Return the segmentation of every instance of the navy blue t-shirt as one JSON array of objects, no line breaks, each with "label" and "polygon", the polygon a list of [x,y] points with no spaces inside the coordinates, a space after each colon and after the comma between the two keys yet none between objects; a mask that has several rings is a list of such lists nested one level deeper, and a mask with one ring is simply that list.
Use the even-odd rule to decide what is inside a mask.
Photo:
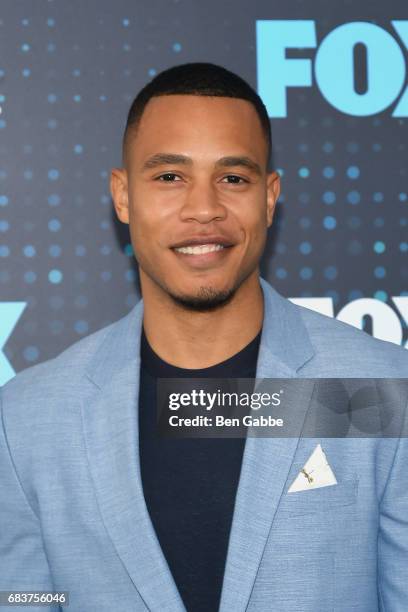
[{"label": "navy blue t-shirt", "polygon": [[158,378],[255,378],[260,337],[260,333],[236,355],[214,366],[202,369],[184,369],[173,366],[162,360],[151,348],[143,330],[142,334],[139,403],[139,437],[141,472],[144,494],[148,510],[160,544],[183,601],[188,612],[218,612],[233,511],[245,443],[245,438],[205,439],[172,439],[160,437],[157,432],[156,383]]}]

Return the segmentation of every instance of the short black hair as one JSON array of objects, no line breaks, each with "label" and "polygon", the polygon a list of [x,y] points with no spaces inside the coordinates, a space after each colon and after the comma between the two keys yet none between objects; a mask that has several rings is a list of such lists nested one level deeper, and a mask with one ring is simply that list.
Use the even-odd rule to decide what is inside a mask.
[{"label": "short black hair", "polygon": [[187,63],[170,68],[161,72],[140,91],[132,103],[128,115],[123,138],[123,155],[124,157],[129,133],[137,128],[145,108],[150,99],[157,96],[174,95],[189,95],[223,97],[242,99],[251,103],[255,109],[260,120],[268,147],[267,166],[270,159],[272,143],[270,122],[267,111],[260,97],[252,87],[241,77],[223,67],[210,63]]}]

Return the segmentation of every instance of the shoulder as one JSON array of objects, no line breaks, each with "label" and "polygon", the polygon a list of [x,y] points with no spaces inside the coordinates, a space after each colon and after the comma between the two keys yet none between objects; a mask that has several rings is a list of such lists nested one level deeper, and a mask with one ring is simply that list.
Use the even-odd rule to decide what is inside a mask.
[{"label": "shoulder", "polygon": [[304,359],[297,371],[302,377],[322,378],[408,378],[408,350],[395,344],[376,339],[362,330],[292,302],[280,294],[262,278],[261,285],[264,292],[266,309],[268,336],[271,345],[280,343],[278,350],[283,359],[288,356],[299,363],[299,355]]},{"label": "shoulder", "polygon": [[36,411],[40,405],[53,403],[54,399],[67,401],[77,393],[78,387],[89,363],[97,353],[110,333],[120,324],[124,317],[84,338],[70,346],[54,358],[28,368],[20,372],[0,389],[0,396],[4,411],[13,410],[18,411],[18,407],[24,405],[25,414]]},{"label": "shoulder", "polygon": [[291,304],[291,307],[296,309],[307,330],[319,362],[324,369],[336,369],[337,364],[342,370],[355,372],[354,376],[371,377],[408,377],[408,351],[401,346],[374,338],[367,333],[350,325],[308,309],[299,305]]}]

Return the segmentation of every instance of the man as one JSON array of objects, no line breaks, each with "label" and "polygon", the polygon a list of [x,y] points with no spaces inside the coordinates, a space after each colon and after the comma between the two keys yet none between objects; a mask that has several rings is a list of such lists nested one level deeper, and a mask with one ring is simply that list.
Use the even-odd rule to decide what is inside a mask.
[{"label": "man", "polygon": [[[271,142],[268,115],[259,97],[240,77],[212,64],[188,64],[161,73],[139,93],[130,110],[124,139],[123,168],[112,169],[111,190],[117,216],[128,225],[139,269],[142,299],[126,317],[75,344],[55,359],[20,373],[2,389],[2,420],[0,450],[0,590],[70,591],[70,612],[178,611],[239,612],[359,610],[396,612],[408,609],[408,451],[405,439],[326,439],[323,447],[337,484],[293,493],[288,490],[317,445],[311,438],[248,438],[244,440],[168,440],[155,437],[156,382],[159,377],[255,377],[262,378],[407,377],[408,361],[406,351],[287,301],[259,276],[259,263],[280,190],[278,173],[268,170]],[[301,425],[313,393],[306,384],[306,393],[294,407]]]}]

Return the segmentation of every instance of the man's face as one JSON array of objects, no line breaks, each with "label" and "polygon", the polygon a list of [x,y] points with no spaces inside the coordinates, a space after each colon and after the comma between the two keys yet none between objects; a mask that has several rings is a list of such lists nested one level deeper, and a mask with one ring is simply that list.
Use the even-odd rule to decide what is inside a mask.
[{"label": "man's face", "polygon": [[133,249],[139,265],[142,293],[152,290],[161,291],[178,303],[190,308],[208,310],[229,301],[243,282],[253,275],[259,275],[259,262],[265,245],[267,229],[271,224],[275,204],[279,194],[279,177],[276,172],[268,174],[266,166],[267,145],[257,113],[250,103],[240,99],[186,95],[172,95],[153,98],[147,104],[136,132],[129,137],[125,169],[112,169],[111,189],[118,218],[129,225]]}]

